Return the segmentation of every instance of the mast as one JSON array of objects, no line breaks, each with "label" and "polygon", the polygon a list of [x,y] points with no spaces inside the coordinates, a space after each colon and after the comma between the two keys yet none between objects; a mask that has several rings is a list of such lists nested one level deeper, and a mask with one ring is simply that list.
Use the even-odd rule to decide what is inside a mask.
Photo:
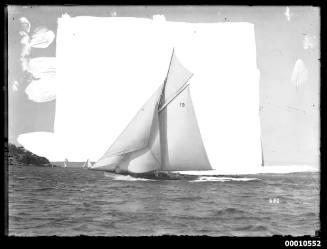
[{"label": "mast", "polygon": [[261,166],[264,167],[264,156],[263,152],[262,139],[260,138],[261,147],[262,159]]},{"label": "mast", "polygon": [[165,93],[164,95],[165,91],[167,80],[170,70],[172,61],[174,54],[174,47],[172,53],[172,55],[171,56],[169,65],[165,80],[164,79],[163,88],[162,86],[161,94],[159,98],[159,102],[158,109],[160,109],[162,104],[163,104],[162,102],[164,101],[165,95]]},{"label": "mast", "polygon": [[[170,71],[172,61],[174,54],[174,49],[173,47],[172,54],[170,60],[170,61],[167,72],[162,88],[161,93],[159,99],[159,103],[157,109],[158,107],[158,115],[159,113],[162,108],[163,103],[164,105],[165,97],[165,90],[169,73]],[[157,174],[158,170],[156,169],[155,168],[154,173],[157,177]],[[160,162],[160,166],[159,170],[162,170],[162,162]],[[160,128],[159,129],[160,131]]]}]

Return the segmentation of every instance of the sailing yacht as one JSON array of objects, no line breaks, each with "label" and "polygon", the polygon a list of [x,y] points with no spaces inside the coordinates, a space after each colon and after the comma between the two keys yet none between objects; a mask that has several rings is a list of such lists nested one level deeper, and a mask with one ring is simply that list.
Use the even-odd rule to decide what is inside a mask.
[{"label": "sailing yacht", "polygon": [[89,159],[87,159],[87,160],[82,167],[84,168],[88,168],[92,167],[92,165]]},{"label": "sailing yacht", "polygon": [[66,158],[64,162],[64,166],[65,168],[68,167],[68,159]]},{"label": "sailing yacht", "polygon": [[190,88],[188,82],[193,74],[189,71],[180,63],[173,49],[167,74],[163,83],[154,93],[136,115],[125,129],[99,160],[90,169],[108,171],[120,174],[128,174],[134,176],[157,178],[179,179],[187,177],[193,179],[197,176],[188,176],[177,173],[172,173],[172,171],[177,171],[212,170],[203,144],[192,103],[190,92]]}]

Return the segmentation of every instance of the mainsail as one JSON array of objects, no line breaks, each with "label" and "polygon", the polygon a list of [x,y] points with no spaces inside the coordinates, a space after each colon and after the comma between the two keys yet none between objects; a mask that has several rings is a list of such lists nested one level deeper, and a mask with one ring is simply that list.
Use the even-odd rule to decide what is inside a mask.
[{"label": "mainsail", "polygon": [[167,76],[165,81],[140,110],[126,128],[102,157],[93,165],[92,169],[106,170],[119,172],[124,171],[135,173],[145,173],[158,170],[164,171],[189,170],[207,170],[212,169],[208,160],[202,141],[191,99],[189,86],[186,84],[193,75],[178,60],[173,50]]},{"label": "mainsail", "polygon": [[160,127],[160,131],[162,140],[161,144],[162,166],[162,170],[180,171],[185,170],[208,170],[212,169],[209,162],[202,140],[195,115],[191,99],[189,86],[187,86],[185,90],[179,94],[176,98],[159,113]]},{"label": "mainsail", "polygon": [[64,162],[64,167],[67,167],[68,165],[68,159],[66,158]]}]

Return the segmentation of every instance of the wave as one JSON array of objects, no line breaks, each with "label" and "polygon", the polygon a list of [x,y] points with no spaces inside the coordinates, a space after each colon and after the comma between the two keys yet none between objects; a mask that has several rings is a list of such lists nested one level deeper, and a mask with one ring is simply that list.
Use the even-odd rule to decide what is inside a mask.
[{"label": "wave", "polygon": [[308,212],[304,214],[304,216],[309,217],[316,217],[319,215],[316,213],[312,212]]},{"label": "wave", "polygon": [[[236,177],[222,177],[200,176],[198,179],[189,181],[190,182],[209,182],[216,181],[220,182],[233,181],[240,181],[245,182],[243,181],[248,181],[261,180],[257,178],[250,178],[242,177],[244,178]],[[129,175],[119,175],[109,174],[105,173],[105,176],[108,177],[112,178],[113,180],[122,181],[156,181],[155,179],[151,179],[143,178],[133,177]]]},{"label": "wave", "polygon": [[191,182],[210,182],[215,181],[219,182],[234,181],[244,181],[242,182],[251,181],[261,180],[257,178],[238,177],[223,177],[205,176],[200,176],[198,179],[190,181]]},{"label": "wave", "polygon": [[156,181],[152,179],[140,178],[133,177],[129,175],[122,175],[106,173],[104,175],[107,177],[109,177],[113,179],[113,180],[120,181]]},{"label": "wave", "polygon": [[233,215],[238,214],[245,215],[245,212],[242,210],[235,208],[224,208],[226,209],[219,210],[214,213],[215,218],[216,216],[229,215]]},{"label": "wave", "polygon": [[256,231],[260,232],[261,231],[268,231],[268,228],[266,226],[262,225],[244,225],[246,226],[238,227],[234,230],[239,231]]},{"label": "wave", "polygon": [[205,176],[224,175],[243,175],[266,174],[284,174],[300,172],[319,172],[319,168],[314,166],[308,165],[268,165],[270,166],[266,166],[262,167],[260,166],[256,167],[246,166],[242,166],[230,168],[226,168],[222,167],[222,168],[204,171],[174,171],[177,173],[191,175]]},{"label": "wave", "polygon": [[180,197],[176,197],[168,200],[177,201],[196,201],[201,199],[201,197],[199,196],[184,196]]},{"label": "wave", "polygon": [[37,191],[43,191],[54,190],[57,188],[53,187],[41,187],[39,188],[34,189]]}]

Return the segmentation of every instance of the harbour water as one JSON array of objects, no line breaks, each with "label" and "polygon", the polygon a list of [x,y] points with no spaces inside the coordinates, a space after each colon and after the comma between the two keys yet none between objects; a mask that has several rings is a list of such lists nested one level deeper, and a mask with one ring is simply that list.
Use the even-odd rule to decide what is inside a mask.
[{"label": "harbour water", "polygon": [[81,168],[69,168],[56,167],[52,168],[31,166],[9,166],[8,185],[9,235],[22,236],[49,236],[53,235],[64,236],[86,235],[91,236],[145,236],[170,234],[177,235],[240,236],[271,236],[276,234],[283,235],[313,235],[319,226],[320,179],[319,172],[307,172],[283,174],[265,174],[234,176],[208,176],[190,181],[183,180],[171,181],[139,179]]}]

